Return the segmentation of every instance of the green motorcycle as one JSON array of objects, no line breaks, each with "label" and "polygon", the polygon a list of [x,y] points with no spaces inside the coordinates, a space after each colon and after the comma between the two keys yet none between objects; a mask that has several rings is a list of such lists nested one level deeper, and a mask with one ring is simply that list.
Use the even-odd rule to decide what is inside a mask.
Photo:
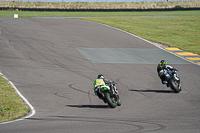
[{"label": "green motorcycle", "polygon": [[99,93],[102,95],[104,102],[108,103],[108,104],[111,108],[115,108],[117,106],[121,106],[121,102],[119,98],[119,94],[117,90],[115,85],[117,84],[114,82],[109,82],[107,83],[106,84],[106,85],[100,87],[99,89]]}]

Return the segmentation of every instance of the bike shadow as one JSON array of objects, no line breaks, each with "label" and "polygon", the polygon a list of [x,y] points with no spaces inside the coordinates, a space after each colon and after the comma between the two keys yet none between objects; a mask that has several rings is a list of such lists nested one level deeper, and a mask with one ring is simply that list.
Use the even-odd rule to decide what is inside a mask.
[{"label": "bike shadow", "polygon": [[174,93],[174,91],[170,90],[135,90],[133,89],[128,91],[142,92],[149,92],[162,93]]},{"label": "bike shadow", "polygon": [[111,108],[107,105],[64,105],[70,107],[83,108]]}]

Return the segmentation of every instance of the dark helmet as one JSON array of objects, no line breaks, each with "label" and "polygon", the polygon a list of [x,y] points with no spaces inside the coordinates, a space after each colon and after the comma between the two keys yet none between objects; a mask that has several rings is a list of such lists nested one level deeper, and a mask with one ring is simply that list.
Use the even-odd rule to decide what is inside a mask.
[{"label": "dark helmet", "polygon": [[163,60],[162,61],[161,59],[160,64],[165,64],[166,66],[167,62],[168,61]]},{"label": "dark helmet", "polygon": [[105,79],[104,75],[101,74],[96,77],[99,79]]}]

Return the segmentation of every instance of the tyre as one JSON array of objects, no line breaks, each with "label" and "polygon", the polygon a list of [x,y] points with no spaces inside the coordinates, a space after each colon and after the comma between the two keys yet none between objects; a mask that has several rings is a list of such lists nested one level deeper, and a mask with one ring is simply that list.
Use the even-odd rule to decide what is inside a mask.
[{"label": "tyre", "polygon": [[172,79],[169,80],[169,85],[172,90],[176,93],[179,93],[181,91],[181,87],[180,86],[177,82]]},{"label": "tyre", "polygon": [[105,97],[105,98],[108,104],[111,108],[115,108],[116,107],[115,98],[111,98],[109,93],[107,92],[104,93]]}]

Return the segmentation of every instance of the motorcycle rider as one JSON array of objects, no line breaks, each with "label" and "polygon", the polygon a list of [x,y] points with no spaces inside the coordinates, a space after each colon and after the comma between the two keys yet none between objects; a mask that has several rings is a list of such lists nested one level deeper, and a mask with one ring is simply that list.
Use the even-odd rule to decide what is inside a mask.
[{"label": "motorcycle rider", "polygon": [[101,99],[103,99],[103,96],[98,92],[100,91],[98,91],[101,86],[104,85],[105,85],[104,79],[105,79],[104,75],[100,74],[96,77],[98,78],[94,81],[93,86],[94,84],[94,91],[95,95],[96,95]]},{"label": "motorcycle rider", "polygon": [[162,84],[167,84],[167,82],[166,79],[167,81],[166,77],[168,73],[167,72],[168,69],[177,71],[175,68],[167,64],[167,61],[163,60],[161,60],[157,67],[158,76],[159,76],[162,82]]},{"label": "motorcycle rider", "polygon": [[[99,88],[104,85],[109,84],[111,81],[106,80],[104,76],[105,75],[100,74],[96,77],[98,78],[94,81],[93,86],[94,84],[94,90],[95,96],[96,94],[99,98],[100,99],[104,100],[105,103],[105,99],[103,99],[103,97],[99,92]],[[113,86],[110,85],[109,87],[111,88]]]}]

